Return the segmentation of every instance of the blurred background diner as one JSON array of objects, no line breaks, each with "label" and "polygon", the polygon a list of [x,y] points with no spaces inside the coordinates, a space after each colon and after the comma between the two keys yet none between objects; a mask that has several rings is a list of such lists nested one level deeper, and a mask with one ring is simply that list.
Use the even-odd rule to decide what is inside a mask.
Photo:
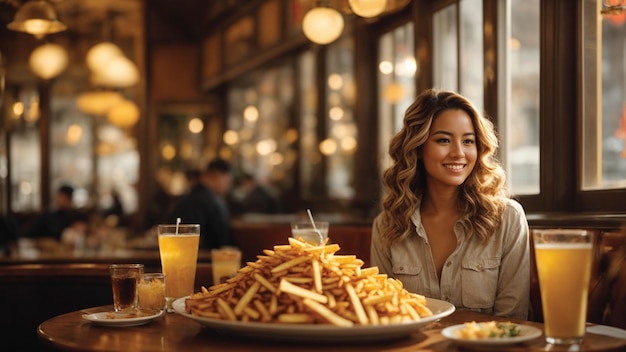
[{"label": "blurred background diner", "polygon": [[[388,154],[390,138],[400,130],[404,111],[419,92],[432,87],[456,91],[467,97],[494,122],[500,139],[499,157],[508,175],[508,188],[525,209],[530,228],[577,227],[597,232],[593,279],[599,280],[619,255],[626,221],[626,49],[626,5],[624,0],[325,0],[188,0],[166,1],[132,0],[0,0],[0,269],[25,264],[84,263],[140,259],[149,267],[159,267],[155,225],[176,220],[168,213],[199,181],[189,170],[205,171],[211,160],[224,160],[232,169],[232,186],[224,196],[228,201],[230,237],[248,259],[290,236],[290,221],[305,217],[310,208],[318,221],[330,221],[329,238],[368,263],[372,219],[380,210],[382,172],[391,164]],[[43,230],[34,230],[43,215],[58,211],[57,190],[64,184],[72,185],[71,206],[81,215],[75,225],[42,241]],[[248,190],[255,184],[277,201],[265,205]],[[4,276],[6,286],[25,279],[23,274]],[[531,302],[537,302],[538,286],[531,277]],[[0,291],[28,297],[13,285]],[[13,326],[8,312],[0,327]],[[609,314],[593,315],[601,321]]]}]

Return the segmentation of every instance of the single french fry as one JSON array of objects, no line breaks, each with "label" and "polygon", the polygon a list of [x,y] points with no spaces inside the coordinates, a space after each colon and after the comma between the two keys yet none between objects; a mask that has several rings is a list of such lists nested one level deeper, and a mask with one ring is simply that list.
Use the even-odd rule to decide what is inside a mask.
[{"label": "single french fry", "polygon": [[417,304],[415,307],[415,308],[417,312],[421,317],[432,316],[433,314],[432,312],[426,305],[422,304]]},{"label": "single french fry", "polygon": [[369,321],[362,304],[353,286],[349,282],[346,285],[346,290],[350,298],[352,305],[357,317],[360,324],[363,325],[368,325]]},{"label": "single french fry", "polygon": [[376,309],[373,305],[365,305],[365,310],[368,316],[371,325],[380,325],[380,322],[378,313]]},{"label": "single french fry", "polygon": [[278,311],[277,295],[272,295],[270,299],[270,306],[269,311],[272,315],[277,313]]},{"label": "single french fry", "polygon": [[304,305],[305,305],[328,321],[332,324],[336,326],[343,327],[351,327],[355,324],[353,322],[342,317],[336,314],[326,307],[318,302],[310,299],[306,297],[303,301]]},{"label": "single french fry", "polygon": [[297,296],[310,299],[322,303],[327,303],[328,299],[325,295],[314,292],[293,284],[286,280],[281,280],[279,287],[279,292],[285,292],[290,293]]},{"label": "single french fry", "polygon": [[404,306],[410,316],[413,320],[420,320],[421,318],[420,316],[414,308],[409,304],[405,302],[403,302],[402,305],[403,308]]},{"label": "single french fry", "polygon": [[264,322],[268,322],[272,319],[271,315],[268,310],[262,302],[258,300],[253,300],[253,304],[261,316],[260,320]]},{"label": "single french fry", "polygon": [[370,297],[363,299],[362,303],[365,305],[374,305],[376,304],[390,301],[394,296],[393,292],[388,294],[380,295],[378,296]]},{"label": "single french fry", "polygon": [[252,284],[252,285],[242,297],[239,301],[235,307],[234,312],[237,315],[241,315],[241,314],[244,309],[252,299],[254,295],[258,290],[261,284],[257,281]]},{"label": "single french fry", "polygon": [[271,292],[275,292],[276,291],[276,287],[270,282],[261,275],[255,272],[254,277],[257,281]]},{"label": "single french fry", "polygon": [[313,278],[315,291],[318,293],[322,293],[323,289],[322,288],[321,274],[320,265],[319,261],[315,260],[314,259],[312,263],[313,273]]},{"label": "single french fry", "polygon": [[226,319],[231,320],[237,320],[235,314],[230,307],[227,302],[220,298],[218,298],[217,301],[218,307],[221,308],[224,314]]},{"label": "single french fry", "polygon": [[290,268],[299,264],[307,261],[311,259],[309,256],[300,256],[302,257],[297,257],[287,262],[283,263],[282,264],[271,269],[271,272],[274,273],[289,269]]},{"label": "single french fry", "polygon": [[283,276],[282,279],[291,282],[289,283],[305,284],[313,282],[313,279],[309,277],[299,277]]}]

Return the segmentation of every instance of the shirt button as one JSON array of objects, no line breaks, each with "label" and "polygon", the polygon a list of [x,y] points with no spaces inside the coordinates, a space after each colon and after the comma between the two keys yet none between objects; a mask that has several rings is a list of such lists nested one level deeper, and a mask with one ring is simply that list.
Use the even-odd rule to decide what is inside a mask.
[{"label": "shirt button", "polygon": [[404,267],[402,266],[400,266],[399,269],[400,271],[404,271]]},{"label": "shirt button", "polygon": [[449,300],[448,296],[444,296],[443,299],[444,301],[448,301]]},{"label": "shirt button", "polygon": [[483,266],[479,264],[478,267],[479,270],[482,270],[483,268]]},{"label": "shirt button", "polygon": [[452,263],[451,262],[447,262],[446,265],[448,267],[450,267]]}]

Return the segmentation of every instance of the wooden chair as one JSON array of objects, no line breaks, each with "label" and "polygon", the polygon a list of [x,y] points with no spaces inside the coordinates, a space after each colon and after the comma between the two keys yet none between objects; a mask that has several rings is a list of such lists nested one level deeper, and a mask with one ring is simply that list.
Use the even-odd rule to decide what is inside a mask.
[{"label": "wooden chair", "polygon": [[598,275],[590,290],[588,313],[588,321],[601,324],[605,324],[626,329],[626,229],[619,232],[606,231],[602,233],[602,237],[598,247],[600,258],[598,262]]}]

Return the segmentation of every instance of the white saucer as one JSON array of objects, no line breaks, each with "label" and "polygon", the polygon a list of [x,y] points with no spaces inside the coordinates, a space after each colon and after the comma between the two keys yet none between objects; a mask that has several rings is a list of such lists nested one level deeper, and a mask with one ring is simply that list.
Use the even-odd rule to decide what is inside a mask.
[{"label": "white saucer", "polygon": [[156,314],[136,313],[128,313],[106,312],[101,312],[85,314],[81,317],[86,320],[98,325],[114,327],[126,327],[144,325],[157,318],[162,316],[165,313],[162,311]]},{"label": "white saucer", "polygon": [[466,324],[460,324],[448,327],[447,327],[442,330],[442,335],[449,339],[461,344],[470,345],[484,345],[482,346],[491,345],[496,346],[516,344],[537,338],[541,336],[543,332],[539,329],[532,326],[516,324],[520,331],[520,335],[513,337],[492,338],[472,339],[463,338],[454,336],[455,331],[464,328]]}]

